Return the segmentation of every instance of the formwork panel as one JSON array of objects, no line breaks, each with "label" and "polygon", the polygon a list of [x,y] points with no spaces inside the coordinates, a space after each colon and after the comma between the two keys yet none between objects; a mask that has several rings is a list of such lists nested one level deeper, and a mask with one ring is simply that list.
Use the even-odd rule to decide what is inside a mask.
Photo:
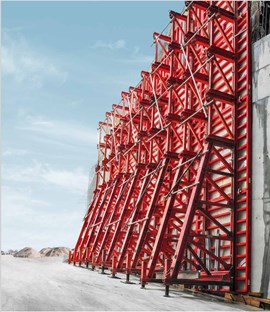
[{"label": "formwork panel", "polygon": [[70,262],[90,263],[94,266],[110,267],[113,272],[140,273],[142,286],[149,282],[158,280],[158,275],[163,274],[161,281],[167,285],[185,282],[181,277],[186,272],[198,272],[197,277],[187,283],[215,291],[226,291],[232,289],[238,292],[248,292],[250,283],[250,174],[251,170],[250,153],[250,72],[249,67],[250,55],[249,46],[245,41],[249,42],[249,10],[247,1],[187,1],[185,11],[181,13],[171,11],[169,15],[171,24],[168,34],[154,33],[155,55],[149,71],[142,71],[140,81],[136,87],[130,87],[128,92],[122,92],[121,104],[113,105],[112,112],[106,113],[106,121],[100,123],[99,156],[96,172],[97,182],[95,193],[74,251],[69,258]]}]

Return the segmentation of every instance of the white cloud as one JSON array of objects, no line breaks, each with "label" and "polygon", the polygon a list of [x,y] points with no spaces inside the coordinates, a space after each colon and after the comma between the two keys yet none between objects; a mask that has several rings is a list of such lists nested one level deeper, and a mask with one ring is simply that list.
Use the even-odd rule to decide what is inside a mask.
[{"label": "white cloud", "polygon": [[114,50],[125,49],[128,53],[127,52],[127,57],[123,56],[120,58],[115,59],[115,61],[122,63],[133,64],[150,64],[153,60],[154,56],[152,55],[146,55],[141,52],[141,48],[139,46],[135,46],[132,48],[127,46],[126,42],[123,40],[118,40],[114,42],[105,42],[101,40],[97,40],[91,47],[93,49],[105,49]]},{"label": "white cloud", "polygon": [[33,207],[36,207],[36,209],[39,207],[48,207],[48,203],[42,200],[34,198],[32,192],[29,188],[18,189],[5,186],[3,189],[2,204],[3,212],[5,211],[9,218],[17,217],[19,218],[23,216],[28,217],[32,212]]},{"label": "white cloud", "polygon": [[127,58],[123,58],[116,60],[122,63],[133,64],[146,64],[150,66],[150,63],[152,63],[154,58],[154,56],[152,55],[146,55],[142,53],[141,54],[141,50],[139,46],[135,46],[130,54],[131,55]]},{"label": "white cloud", "polygon": [[53,80],[54,83],[63,84],[67,79],[67,72],[60,69],[56,61],[33,49],[21,35],[17,34],[10,35],[10,33],[4,32],[3,38],[2,55],[2,70],[3,76],[11,77],[18,83],[25,83],[29,86],[39,88],[46,82]]},{"label": "white cloud", "polygon": [[143,55],[137,55],[139,56],[135,56],[128,58],[124,59],[120,59],[119,62],[123,63],[132,64],[145,64],[150,66],[150,65],[153,61],[153,56]]},{"label": "white cloud", "polygon": [[58,186],[71,192],[85,193],[88,185],[89,176],[80,168],[77,168],[72,171],[62,170],[56,170],[50,169],[42,172],[42,178],[47,182],[54,185]]},{"label": "white cloud", "polygon": [[[23,187],[19,189],[17,188],[3,187],[2,206],[2,244],[1,246],[3,250],[14,249],[18,249],[29,246],[39,249],[48,246],[62,246],[73,247],[80,228],[83,214],[78,207],[69,208],[59,211],[59,207],[53,207],[45,201],[38,198],[29,188]],[[63,207],[69,206],[65,202],[65,198],[63,195]]]},{"label": "white cloud", "polygon": [[4,149],[2,154],[4,158],[5,157],[8,156],[8,157],[17,156],[23,156],[29,153],[27,150],[14,148],[8,148]]},{"label": "white cloud", "polygon": [[86,171],[79,167],[72,170],[60,169],[56,169],[47,164],[42,164],[35,161],[33,165],[27,167],[13,166],[3,166],[3,173],[2,177],[4,182],[13,182],[30,185],[34,183],[48,187],[58,187],[71,193],[74,193],[82,195],[86,193],[88,185],[89,177]]},{"label": "white cloud", "polygon": [[126,47],[126,43],[125,40],[118,40],[114,42],[105,42],[101,40],[97,40],[91,47],[91,48],[96,49],[101,48],[113,50],[124,49]]},{"label": "white cloud", "polygon": [[36,135],[45,137],[56,141],[65,142],[71,144],[97,144],[97,130],[92,130],[91,128],[77,124],[73,122],[62,121],[58,120],[51,120],[47,119],[42,116],[25,115],[25,116],[20,118],[24,120],[21,125],[17,126],[18,129],[36,134]]}]

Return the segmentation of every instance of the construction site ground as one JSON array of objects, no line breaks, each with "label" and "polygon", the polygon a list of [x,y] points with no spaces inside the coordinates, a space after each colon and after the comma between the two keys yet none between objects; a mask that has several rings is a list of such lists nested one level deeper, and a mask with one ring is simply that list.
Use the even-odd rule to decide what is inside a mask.
[{"label": "construction site ground", "polygon": [[262,310],[240,304],[224,302],[218,299],[204,295],[200,295],[178,290],[171,290],[169,298],[164,297],[164,287],[158,284],[150,284],[146,285],[146,289],[140,289],[139,280],[135,277],[130,277],[134,284],[128,285],[120,282],[125,280],[124,274],[119,274],[120,279],[113,279],[106,275],[99,274],[99,271],[93,271],[64,263],[62,257],[42,258],[15,258],[12,256],[2,256],[1,260],[2,270],[2,311],[9,311],[99,311],[103,310],[112,311],[170,311],[174,310],[183,311],[233,311],[242,310],[257,311]]},{"label": "construction site ground", "polygon": [[171,290],[169,298],[164,297],[164,287],[157,284],[150,284],[146,285],[146,289],[140,289],[139,280],[135,277],[130,278],[135,284],[127,285],[120,282],[125,280],[124,274],[119,274],[120,279],[113,279],[106,275],[99,274],[99,272],[73,266],[63,262],[62,257],[42,258],[15,258],[12,256],[2,256],[1,260],[2,268],[2,311],[9,311],[106,311],[191,311],[236,311],[241,310],[258,311],[262,310],[240,304],[228,303],[211,297],[178,290]]}]

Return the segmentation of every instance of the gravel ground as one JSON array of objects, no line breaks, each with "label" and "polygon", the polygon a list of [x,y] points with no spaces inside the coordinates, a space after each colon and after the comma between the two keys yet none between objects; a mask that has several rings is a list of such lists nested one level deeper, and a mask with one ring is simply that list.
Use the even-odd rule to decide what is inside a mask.
[{"label": "gravel ground", "polygon": [[[61,257],[43,258],[15,258],[11,256],[1,256],[2,286],[2,310],[5,311],[177,311],[241,311],[245,310],[260,311],[260,309],[250,307],[238,304],[230,304],[202,295],[198,296],[193,294],[179,291],[170,291],[170,298],[163,297],[164,292],[164,288],[159,285],[153,284],[146,285],[146,289],[141,289],[137,279],[132,279],[136,284],[129,285],[123,284],[120,279],[111,279],[106,275],[102,275],[95,271],[88,270],[63,263]],[[124,280],[124,275],[118,275]]]}]

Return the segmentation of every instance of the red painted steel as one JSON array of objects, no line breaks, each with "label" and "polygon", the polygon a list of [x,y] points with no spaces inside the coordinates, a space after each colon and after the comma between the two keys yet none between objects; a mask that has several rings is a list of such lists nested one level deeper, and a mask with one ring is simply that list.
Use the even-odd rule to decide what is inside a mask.
[{"label": "red painted steel", "polygon": [[74,250],[69,257],[69,262],[90,263],[94,266],[111,267],[114,276],[116,272],[141,273],[142,286],[149,281],[157,280],[160,273],[165,284],[185,282],[183,272],[197,272],[197,278],[192,282],[199,287],[222,291],[232,289],[238,292],[248,292],[250,288],[250,248],[251,134],[250,71],[249,9],[247,1],[187,1],[184,13],[170,12],[170,31],[166,34],[154,33],[155,56],[149,71],[141,71],[141,80],[136,87],[130,87],[128,92],[122,92],[122,103],[112,105],[112,111],[107,113],[105,122],[100,122],[99,153],[96,171],[96,188]]}]

